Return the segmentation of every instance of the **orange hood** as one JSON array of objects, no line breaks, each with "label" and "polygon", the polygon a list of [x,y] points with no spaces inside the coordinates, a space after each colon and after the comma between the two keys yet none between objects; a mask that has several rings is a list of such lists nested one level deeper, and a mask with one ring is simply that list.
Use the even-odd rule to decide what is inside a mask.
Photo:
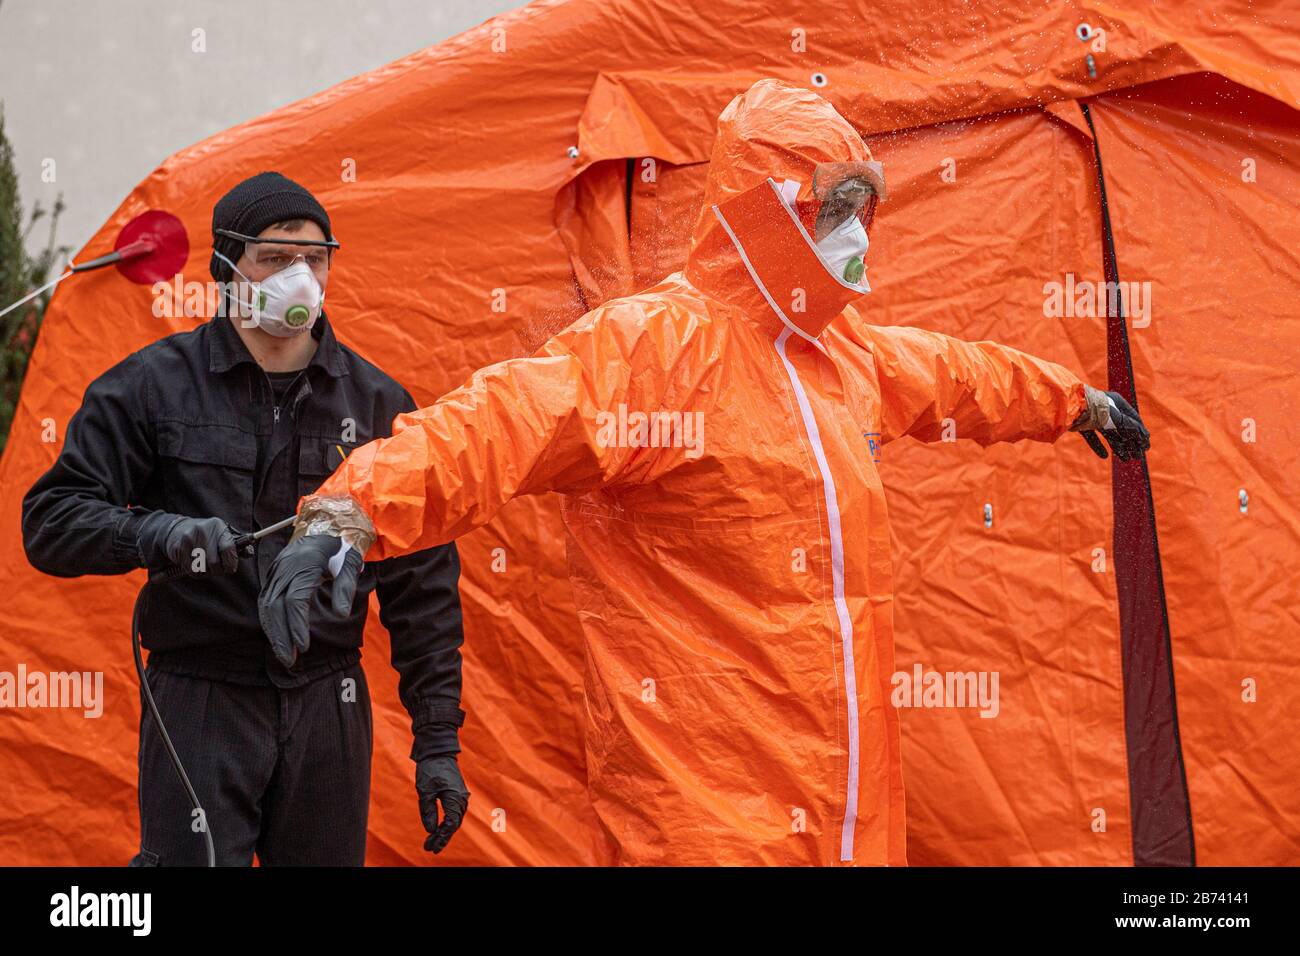
[{"label": "orange hood", "polygon": [[[811,229],[819,201],[813,194],[813,173],[821,163],[862,163],[873,159],[859,133],[824,99],[814,92],[766,78],[732,100],[721,114],[711,157],[703,205],[694,229],[685,275],[697,288],[760,319],[790,325],[804,338],[815,338],[847,305],[868,291],[832,275],[812,244]],[[793,206],[781,199],[780,186],[789,179],[799,184]]]}]

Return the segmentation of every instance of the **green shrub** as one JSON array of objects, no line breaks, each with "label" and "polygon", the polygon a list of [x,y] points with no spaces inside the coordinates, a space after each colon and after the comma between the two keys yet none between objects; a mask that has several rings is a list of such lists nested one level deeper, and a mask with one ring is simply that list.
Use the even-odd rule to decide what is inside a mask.
[{"label": "green shrub", "polygon": [[[24,217],[13,159],[12,148],[5,134],[3,111],[0,107],[0,309],[20,299],[52,278],[52,269],[62,264],[71,247],[56,245],[57,224],[64,207],[61,194],[48,212],[38,203],[34,204],[30,216]],[[27,367],[52,289],[23,306],[0,317],[0,450],[6,441]],[[28,240],[34,228],[43,219],[48,219],[48,234],[44,248],[34,256],[28,251]]]}]

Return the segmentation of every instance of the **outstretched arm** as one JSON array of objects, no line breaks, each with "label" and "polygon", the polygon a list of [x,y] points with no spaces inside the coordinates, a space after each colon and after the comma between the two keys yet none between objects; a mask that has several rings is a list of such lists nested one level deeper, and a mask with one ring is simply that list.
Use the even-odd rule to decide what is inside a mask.
[{"label": "outstretched arm", "polygon": [[1086,411],[1085,384],[1064,367],[993,342],[968,342],[937,333],[913,328],[859,326],[873,357],[881,391],[883,440],[887,441],[907,435],[923,441],[940,441],[950,421],[956,436],[984,444],[1025,439],[1054,442]]},{"label": "outstretched arm", "polygon": [[624,403],[633,408],[658,408],[673,356],[684,346],[677,327],[666,313],[643,314],[630,303],[595,311],[547,342],[531,357],[505,361],[476,372],[466,384],[427,407],[397,417],[392,436],[356,449],[318,491],[319,496],[351,496],[374,524],[376,541],[366,557],[383,559],[449,541],[487,523],[513,497],[550,491],[574,492],[601,486],[618,475],[632,451],[600,442],[597,416]]}]

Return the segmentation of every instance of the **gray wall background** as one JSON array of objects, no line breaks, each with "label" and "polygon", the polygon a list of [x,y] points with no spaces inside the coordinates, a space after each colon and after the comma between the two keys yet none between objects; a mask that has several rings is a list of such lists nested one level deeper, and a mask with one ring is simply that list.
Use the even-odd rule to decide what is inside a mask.
[{"label": "gray wall background", "polygon": [[[38,200],[48,209],[62,192],[66,208],[59,226],[58,243],[79,249],[136,185],[170,154],[213,134],[443,40],[524,3],[520,0],[122,0],[0,0],[0,93],[7,135],[12,142],[25,212]],[[192,51],[194,29],[206,31],[206,53]],[[42,182],[42,162],[54,159],[56,182]],[[43,247],[47,233],[40,223],[29,241],[33,248]]]}]

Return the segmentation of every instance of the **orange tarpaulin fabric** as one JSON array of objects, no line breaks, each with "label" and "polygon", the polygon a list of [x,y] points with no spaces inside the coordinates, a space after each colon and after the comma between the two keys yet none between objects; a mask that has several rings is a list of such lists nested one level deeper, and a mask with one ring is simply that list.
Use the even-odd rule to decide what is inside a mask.
[{"label": "orange tarpaulin fabric", "polygon": [[[524,355],[593,306],[653,284],[683,265],[719,111],[764,75],[817,89],[863,134],[891,183],[872,232],[863,320],[1001,342],[1106,381],[1105,318],[1045,316],[1046,283],[1103,279],[1097,175],[1073,99],[1090,102],[1106,167],[1121,279],[1151,283],[1149,319],[1131,318],[1129,337],[1141,409],[1154,434],[1150,468],[1198,863],[1294,863],[1300,856],[1300,760],[1286,733],[1294,701],[1297,516],[1285,476],[1296,474],[1295,303],[1300,64],[1296,14],[1228,3],[1206,13],[1140,3],[1069,3],[1029,10],[996,5],[878,3],[867,20],[846,9],[794,2],[775,16],[741,0],[719,0],[692,11],[658,0],[576,0],[533,4],[449,41],[205,141],[169,159],[131,194],[78,259],[106,250],[125,221],[147,208],[168,208],[187,223],[192,251],[180,282],[205,282],[211,203],[244,175],[272,167],[309,186],[329,209],[344,246],[330,283],[330,316],[341,337],[429,404],[489,363]],[[969,708],[901,708],[911,863],[1131,863],[1135,858],[1121,625],[1116,598],[1108,469],[1069,436],[1057,445],[892,442],[879,463],[894,539],[896,669],[1000,674],[997,716]],[[129,648],[129,605],[144,576],[54,581],[26,566],[18,528],[21,495],[51,462],[87,382],[133,350],[202,319],[155,307],[167,297],[105,272],[76,277],[59,289],[44,323],[1,468],[0,588],[6,596],[0,671],[104,671],[104,716],[57,709],[0,710],[0,860],[9,863],[122,863],[136,848],[135,751],[139,706]],[[582,643],[566,568],[558,500],[541,496],[512,501],[492,523],[460,540],[466,625],[464,768],[473,797],[465,828],[436,863],[606,863],[614,848],[587,799]],[[376,712],[370,862],[425,863],[407,737],[382,629],[371,623],[365,656]],[[1104,31],[1104,41],[1077,39],[1080,22]]]}]

